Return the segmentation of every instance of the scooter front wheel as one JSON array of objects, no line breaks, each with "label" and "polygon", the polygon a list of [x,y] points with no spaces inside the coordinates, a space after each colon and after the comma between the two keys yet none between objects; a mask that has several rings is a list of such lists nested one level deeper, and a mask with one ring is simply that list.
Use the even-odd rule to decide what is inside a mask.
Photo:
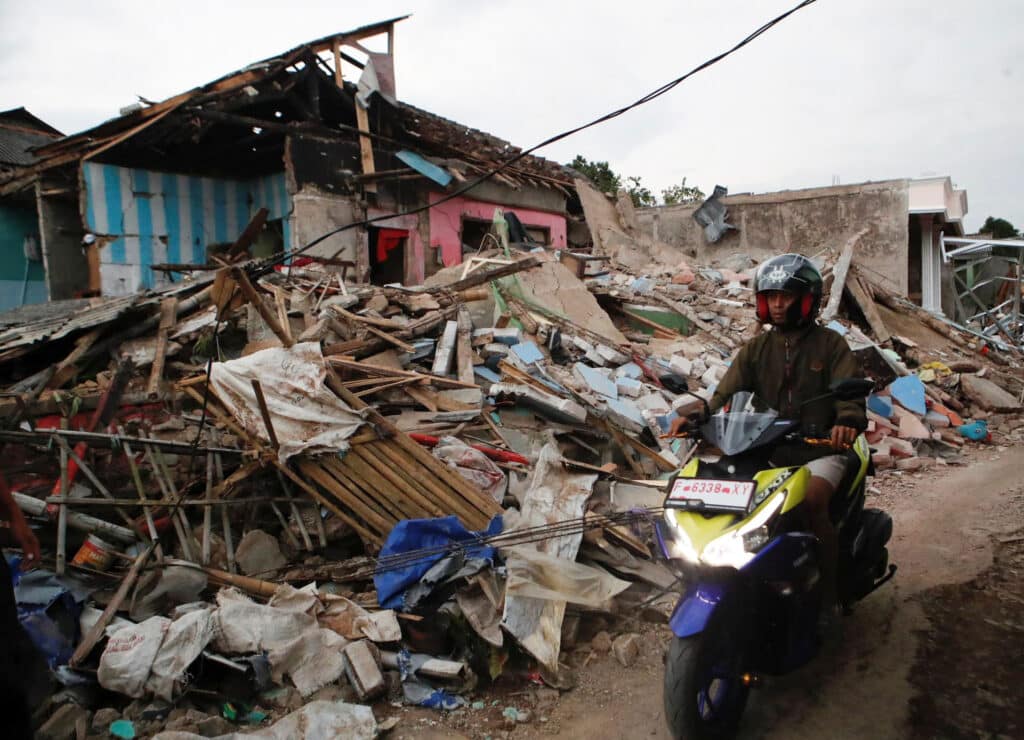
[{"label": "scooter front wheel", "polygon": [[664,705],[666,718],[671,735],[678,740],[686,739],[729,738],[735,734],[750,690],[742,681],[742,657],[738,640],[731,639],[716,629],[685,638],[673,638],[666,660],[664,686]]}]

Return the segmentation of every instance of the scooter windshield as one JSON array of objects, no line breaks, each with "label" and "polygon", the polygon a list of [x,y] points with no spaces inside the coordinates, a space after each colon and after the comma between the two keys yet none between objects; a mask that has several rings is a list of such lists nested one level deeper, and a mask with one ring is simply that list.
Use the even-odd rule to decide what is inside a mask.
[{"label": "scooter windshield", "polygon": [[778,418],[778,413],[759,402],[754,394],[745,391],[734,394],[728,404],[710,418],[703,428],[704,439],[716,446],[726,455],[734,455],[746,450],[768,430]]}]

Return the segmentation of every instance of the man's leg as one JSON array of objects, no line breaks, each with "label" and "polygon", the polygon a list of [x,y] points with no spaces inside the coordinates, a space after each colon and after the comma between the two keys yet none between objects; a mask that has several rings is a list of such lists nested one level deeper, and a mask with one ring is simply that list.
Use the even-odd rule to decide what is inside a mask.
[{"label": "man's leg", "polygon": [[819,541],[819,564],[822,582],[823,605],[830,608],[838,602],[837,574],[838,558],[838,543],[835,529],[829,517],[829,504],[835,488],[826,478],[811,476],[805,496],[812,531]]},{"label": "man's leg", "polygon": [[822,581],[823,605],[830,608],[838,603],[838,538],[830,517],[830,501],[845,471],[846,461],[843,455],[832,455],[812,461],[807,466],[811,474],[805,496],[811,530],[819,541],[819,564]]}]

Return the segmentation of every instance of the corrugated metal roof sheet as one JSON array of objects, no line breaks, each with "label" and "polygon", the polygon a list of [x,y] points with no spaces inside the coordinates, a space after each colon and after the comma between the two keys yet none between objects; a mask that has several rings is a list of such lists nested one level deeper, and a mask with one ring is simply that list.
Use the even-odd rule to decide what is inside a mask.
[{"label": "corrugated metal roof sheet", "polygon": [[22,129],[14,129],[0,126],[0,164],[5,164],[19,166],[27,166],[33,164],[36,160],[35,156],[29,151],[31,148],[53,142],[54,137],[45,133],[33,132]]},{"label": "corrugated metal roof sheet", "polygon": [[[100,304],[76,309],[73,304],[80,303],[76,301],[59,302],[68,306],[53,305],[53,315],[42,317],[26,323],[7,324],[0,331],[0,353],[32,345],[41,342],[56,340],[79,330],[87,330],[115,320],[134,307],[156,304],[159,300],[159,296],[141,294],[103,300]],[[8,317],[0,315],[0,321]]]}]

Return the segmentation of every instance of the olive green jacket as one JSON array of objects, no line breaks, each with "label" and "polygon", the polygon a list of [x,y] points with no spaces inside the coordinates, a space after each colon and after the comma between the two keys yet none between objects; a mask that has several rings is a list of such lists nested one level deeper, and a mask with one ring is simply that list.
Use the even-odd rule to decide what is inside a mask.
[{"label": "olive green jacket", "polygon": [[723,406],[734,393],[741,391],[753,391],[763,403],[779,412],[780,418],[800,420],[802,432],[810,436],[826,436],[833,425],[844,425],[863,431],[867,425],[865,400],[839,401],[829,398],[818,400],[801,407],[805,401],[828,393],[830,384],[837,380],[863,376],[858,362],[841,335],[816,323],[791,333],[772,330],[757,336],[742,347],[716,389],[710,404],[713,412]]}]

